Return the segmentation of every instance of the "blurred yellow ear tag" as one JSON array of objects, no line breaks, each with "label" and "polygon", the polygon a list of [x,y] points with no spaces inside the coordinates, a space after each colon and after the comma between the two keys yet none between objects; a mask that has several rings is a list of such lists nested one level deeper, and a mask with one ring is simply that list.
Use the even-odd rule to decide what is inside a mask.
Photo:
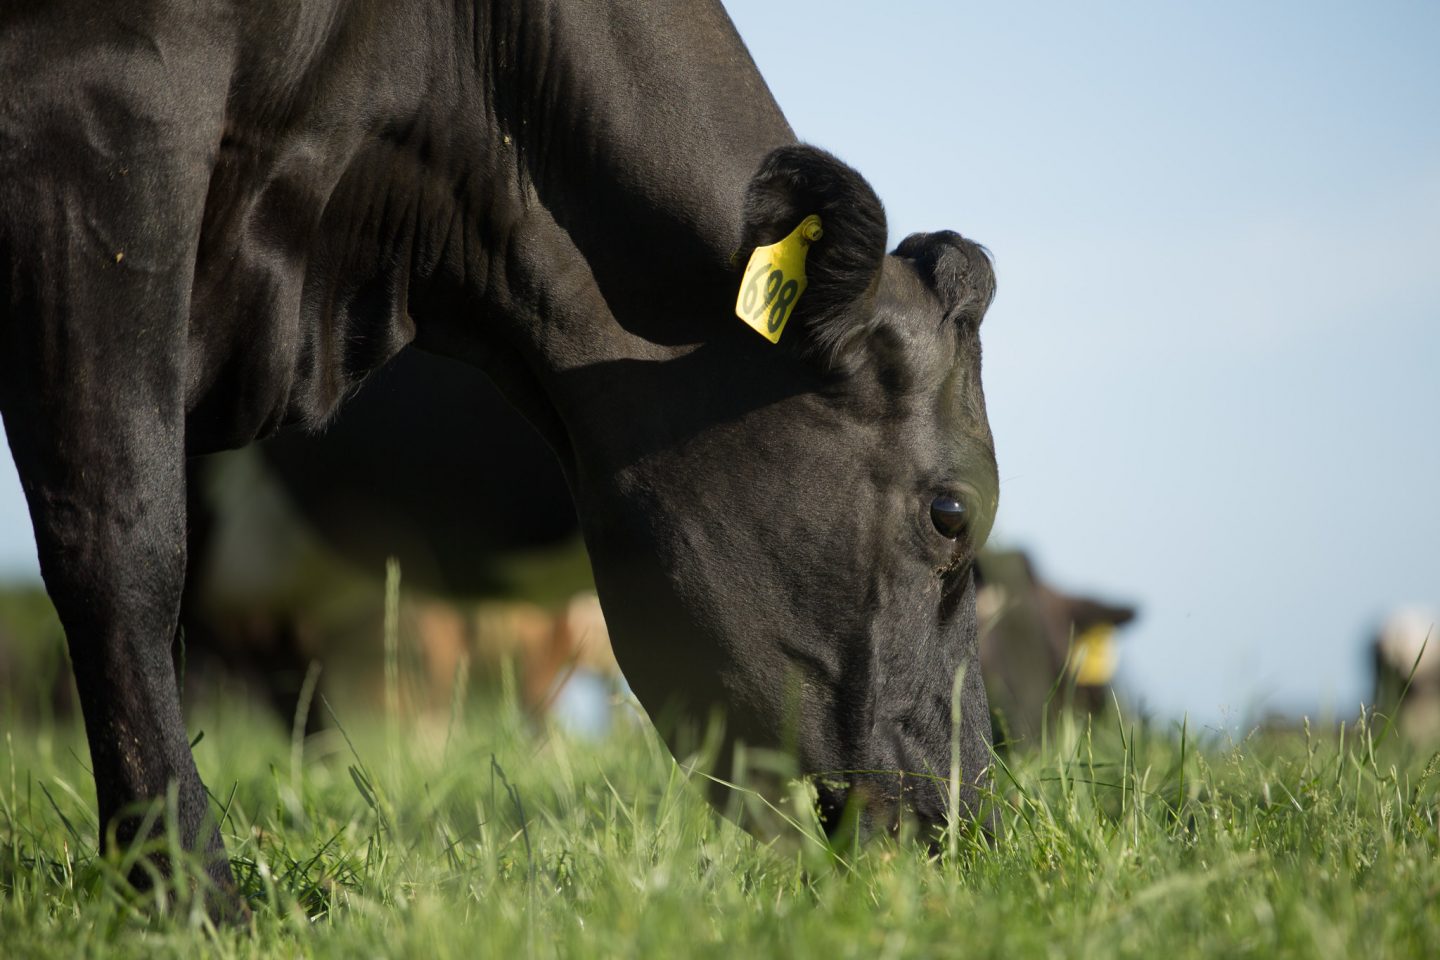
[{"label": "blurred yellow ear tag", "polygon": [[1109,624],[1097,624],[1084,631],[1074,638],[1074,650],[1072,656],[1071,670],[1078,686],[1100,686],[1110,682],[1117,670],[1119,653],[1114,638],[1114,628]]},{"label": "blurred yellow ear tag", "polygon": [[736,303],[736,315],[772,343],[777,343],[787,322],[807,284],[805,265],[809,247],[824,235],[818,215],[809,215],[788,236],[774,244],[754,249],[742,279]]}]

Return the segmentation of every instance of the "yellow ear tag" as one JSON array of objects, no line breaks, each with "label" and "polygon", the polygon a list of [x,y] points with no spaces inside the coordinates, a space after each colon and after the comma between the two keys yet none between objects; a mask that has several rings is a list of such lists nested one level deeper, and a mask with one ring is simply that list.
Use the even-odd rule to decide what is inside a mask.
[{"label": "yellow ear tag", "polygon": [[1110,682],[1117,670],[1119,653],[1114,637],[1114,627],[1109,624],[1097,624],[1082,632],[1074,638],[1074,649],[1072,657],[1071,670],[1078,686],[1100,686]]},{"label": "yellow ear tag", "polygon": [[774,244],[754,249],[742,279],[736,303],[736,315],[772,343],[777,343],[787,322],[807,284],[805,265],[809,247],[824,235],[818,215],[809,215],[788,236]]}]

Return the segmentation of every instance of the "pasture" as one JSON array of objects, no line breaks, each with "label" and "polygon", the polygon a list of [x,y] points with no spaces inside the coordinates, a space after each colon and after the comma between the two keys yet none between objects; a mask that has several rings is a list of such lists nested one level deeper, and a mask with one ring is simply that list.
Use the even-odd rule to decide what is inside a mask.
[{"label": "pasture", "polygon": [[[191,736],[251,918],[238,928],[213,928],[184,879],[138,895],[122,881],[131,863],[97,854],[92,781],[79,720],[22,717],[7,697],[0,768],[0,956],[451,957],[693,956],[896,957],[1157,956],[1428,956],[1440,941],[1440,758],[1385,733],[1385,719],[1232,738],[1216,732],[1148,724],[1115,708],[1087,722],[1062,719],[1043,741],[1000,754],[993,805],[1003,829],[992,843],[972,827],[957,828],[932,852],[903,839],[852,847],[827,843],[801,804],[770,812],[779,834],[763,843],[715,814],[699,793],[703,775],[674,760],[646,722],[624,724],[600,743],[534,729],[521,713],[512,682],[488,692],[458,688],[449,717],[415,717],[404,707],[404,657],[394,654],[385,705],[336,701],[332,728],[301,746],[256,704],[225,697],[191,711]],[[736,805],[764,808],[760,800],[737,790]]]}]

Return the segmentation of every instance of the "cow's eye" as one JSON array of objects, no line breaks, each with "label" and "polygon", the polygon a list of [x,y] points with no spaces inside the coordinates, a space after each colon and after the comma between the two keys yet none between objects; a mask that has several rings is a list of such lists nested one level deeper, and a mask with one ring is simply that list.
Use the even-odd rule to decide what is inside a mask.
[{"label": "cow's eye", "polygon": [[962,502],[951,496],[943,495],[935,498],[930,505],[930,513],[933,525],[940,534],[948,539],[954,540],[964,532],[967,520],[966,510]]}]

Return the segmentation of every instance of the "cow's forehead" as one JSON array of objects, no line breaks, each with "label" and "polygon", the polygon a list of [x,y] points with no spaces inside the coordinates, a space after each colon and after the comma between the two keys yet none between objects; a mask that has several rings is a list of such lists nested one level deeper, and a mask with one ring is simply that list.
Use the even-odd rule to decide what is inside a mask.
[{"label": "cow's forehead", "polygon": [[935,291],[924,281],[912,261],[891,255],[886,257],[875,303],[878,325],[884,327],[899,349],[885,351],[880,362],[905,365],[912,389],[931,394],[941,393],[953,396],[979,389],[976,366],[979,357],[977,331],[962,329],[950,318]]}]

